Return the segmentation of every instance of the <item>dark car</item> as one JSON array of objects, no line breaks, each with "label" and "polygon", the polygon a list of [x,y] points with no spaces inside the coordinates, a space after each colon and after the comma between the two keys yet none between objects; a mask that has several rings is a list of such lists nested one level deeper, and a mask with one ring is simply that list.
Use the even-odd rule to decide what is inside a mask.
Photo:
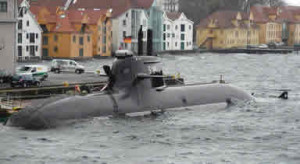
[{"label": "dark car", "polygon": [[25,87],[36,86],[40,86],[40,84],[41,84],[39,80],[36,79],[30,74],[26,75],[17,75],[13,76],[11,84],[11,87],[17,87],[15,86]]}]

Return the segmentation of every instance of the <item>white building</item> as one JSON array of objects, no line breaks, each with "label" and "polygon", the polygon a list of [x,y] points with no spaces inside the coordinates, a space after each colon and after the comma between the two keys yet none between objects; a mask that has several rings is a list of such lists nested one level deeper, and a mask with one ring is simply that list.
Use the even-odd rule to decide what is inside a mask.
[{"label": "white building", "polygon": [[17,10],[17,0],[0,0],[0,73],[14,73],[15,67],[14,69],[15,64],[16,44],[16,36]]},{"label": "white building", "polygon": [[157,0],[157,5],[161,7],[160,8],[164,11],[169,12],[178,12],[179,10],[179,0]]},{"label": "white building", "polygon": [[23,0],[21,4],[19,5],[18,16],[17,37],[17,60],[20,61],[32,60],[41,59],[41,46],[42,30],[35,18],[35,16],[30,12],[29,8],[30,6],[27,0]]},{"label": "white building", "polygon": [[[147,33],[148,25],[148,17],[144,9],[130,9],[116,17],[113,17],[112,21],[113,23],[113,28],[112,33],[113,31],[113,52],[114,52],[119,49],[127,49],[136,52],[138,51],[138,33],[141,26],[142,26],[144,47],[144,53],[146,50]],[[125,38],[127,38],[127,44],[125,40]]]},{"label": "white building", "polygon": [[184,13],[173,13],[175,12],[169,13],[165,12],[163,16],[164,23],[163,26],[163,50],[192,50],[193,48],[193,25],[194,23],[186,17]]}]

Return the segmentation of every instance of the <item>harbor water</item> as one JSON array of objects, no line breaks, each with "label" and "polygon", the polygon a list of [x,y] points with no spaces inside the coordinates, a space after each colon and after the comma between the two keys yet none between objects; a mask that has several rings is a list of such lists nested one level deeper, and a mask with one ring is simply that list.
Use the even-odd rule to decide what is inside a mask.
[{"label": "harbor water", "polygon": [[[247,103],[239,102],[232,106],[225,107],[221,104],[216,105],[198,106],[170,110],[156,116],[149,115],[127,116],[119,118],[113,117],[102,117],[71,121],[56,128],[37,131],[32,131],[0,125],[0,164],[9,164],[28,163],[32,164],[55,163],[73,163],[122,164],[207,164],[224,163],[229,164],[233,163],[275,164],[279,163],[286,164],[300,164],[300,55],[294,54],[268,54],[264,55],[242,54],[193,54],[177,56],[165,55],[161,57],[164,73],[174,75],[178,74],[185,79],[185,83],[210,82],[214,80],[220,80],[220,75],[228,83],[242,88],[256,97],[256,101]],[[91,72],[105,64],[111,65],[113,59],[95,59],[81,62]],[[276,98],[281,93],[280,89],[290,89],[288,101]],[[49,65],[45,60],[42,64]]]}]

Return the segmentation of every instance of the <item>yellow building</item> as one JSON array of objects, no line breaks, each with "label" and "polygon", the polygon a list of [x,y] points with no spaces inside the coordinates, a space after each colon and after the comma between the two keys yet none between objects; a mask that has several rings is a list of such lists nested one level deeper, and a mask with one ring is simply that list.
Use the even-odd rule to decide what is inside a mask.
[{"label": "yellow building", "polygon": [[49,7],[34,6],[30,9],[36,16],[37,20],[41,26],[44,32],[43,34],[42,45],[43,49],[42,51],[43,57],[68,58],[90,58],[94,56],[111,56],[111,26],[110,13],[106,10],[70,10],[64,11],[59,8]]},{"label": "yellow building", "polygon": [[260,27],[259,38],[259,43],[262,44],[266,44],[274,42],[281,42],[282,40],[282,22],[280,18],[280,16],[281,12],[279,8],[263,6],[253,6],[251,9],[251,14],[253,14],[253,21]]},{"label": "yellow building", "polygon": [[273,43],[271,42],[277,43],[281,42],[288,46],[292,46],[300,43],[300,6],[282,6],[278,7],[258,6],[251,7],[251,12],[254,16],[254,22],[260,26],[260,43],[263,44]]},{"label": "yellow building", "polygon": [[200,23],[197,27],[197,36],[196,34],[197,42],[197,46],[202,47],[209,49],[216,49],[245,47],[248,45],[257,45],[259,41],[259,29],[252,21],[252,17],[244,13],[232,11],[219,11],[214,13],[202,21]]}]

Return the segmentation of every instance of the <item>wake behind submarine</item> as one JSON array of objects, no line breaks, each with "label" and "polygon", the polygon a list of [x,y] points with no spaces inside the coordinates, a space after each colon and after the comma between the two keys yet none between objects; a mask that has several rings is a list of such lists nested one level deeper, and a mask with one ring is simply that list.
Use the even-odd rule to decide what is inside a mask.
[{"label": "wake behind submarine", "polygon": [[254,98],[244,91],[228,84],[222,83],[198,84],[166,86],[163,79],[165,77],[162,72],[156,67],[160,62],[158,58],[153,56],[134,56],[132,52],[124,50],[118,50],[116,57],[111,69],[108,65],[103,67],[108,77],[108,83],[102,91],[84,96],[74,96],[44,103],[34,107],[26,108],[11,116],[6,125],[20,127],[27,129],[38,129],[54,127],[63,121],[93,117],[105,116],[149,111],[162,110],[170,108],[185,107],[189,106],[229,102],[234,99],[249,101]]}]

